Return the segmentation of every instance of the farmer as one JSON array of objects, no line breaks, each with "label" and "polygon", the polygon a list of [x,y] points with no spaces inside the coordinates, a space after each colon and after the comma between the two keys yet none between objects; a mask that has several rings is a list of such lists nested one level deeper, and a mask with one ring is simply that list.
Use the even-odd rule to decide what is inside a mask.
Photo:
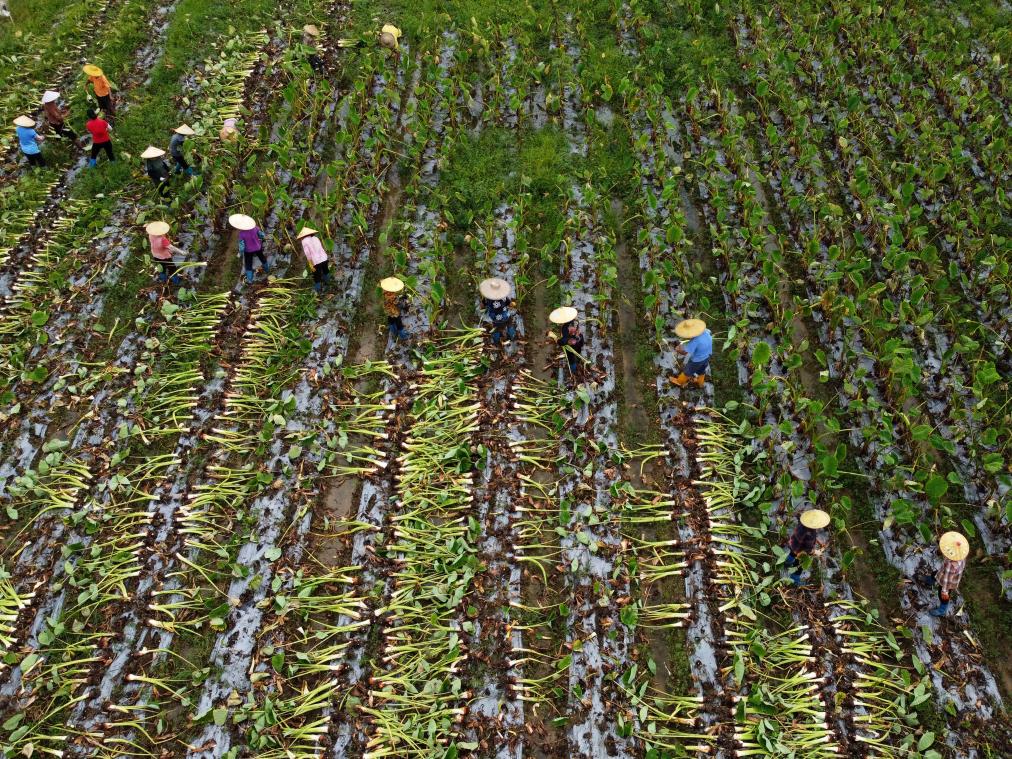
[{"label": "farmer", "polygon": [[788,555],[785,561],[787,567],[798,567],[789,577],[795,586],[800,586],[802,569],[798,557],[802,554],[819,554],[825,547],[825,541],[818,541],[818,531],[826,527],[830,521],[830,514],[818,509],[808,509],[800,515],[798,524],[788,540],[786,548]]},{"label": "farmer", "polygon": [[140,156],[145,162],[145,171],[162,197],[166,197],[169,192],[168,180],[171,175],[171,171],[164,159],[165,151],[159,148],[150,145]]},{"label": "farmer", "polygon": [[306,24],[303,28],[303,44],[311,48],[311,52],[308,57],[308,61],[315,73],[322,73],[324,69],[323,62],[319,55],[318,48],[318,41],[321,34],[320,30],[314,24]]},{"label": "farmer", "polygon": [[235,141],[238,139],[238,130],[236,126],[237,120],[236,118],[230,118],[225,120],[219,134],[220,139],[224,142]]},{"label": "farmer", "polygon": [[25,156],[30,166],[35,167],[42,167],[46,165],[41,152],[40,143],[45,139],[35,131],[36,122],[32,118],[23,115],[15,118],[16,134],[21,151]]},{"label": "farmer", "polygon": [[70,140],[75,139],[76,135],[64,122],[69,115],[69,109],[62,107],[59,102],[60,94],[52,90],[46,90],[41,99],[46,122],[55,134]]},{"label": "farmer", "polygon": [[195,134],[194,130],[186,124],[182,124],[173,130],[174,134],[170,139],[169,146],[169,152],[175,164],[175,173],[185,172],[188,176],[193,174],[193,169],[186,160],[184,152],[186,138]]},{"label": "farmer", "polygon": [[247,282],[252,283],[254,278],[253,265],[254,256],[262,262],[262,269],[265,275],[269,273],[270,269],[263,250],[263,243],[266,237],[251,217],[243,214],[234,214],[229,217],[229,224],[238,231],[238,246],[239,252],[242,257]]},{"label": "farmer", "polygon": [[406,309],[406,297],[402,295],[398,296],[405,288],[404,282],[396,277],[388,277],[381,280],[380,286],[384,294],[384,310],[387,316],[388,330],[391,337],[395,339],[403,339],[409,337],[403,322],[403,314]]},{"label": "farmer", "polygon": [[88,84],[91,84],[94,95],[103,114],[110,123],[114,123],[115,108],[111,92],[111,86],[102,69],[92,64],[86,64],[83,68],[83,72],[87,75],[86,90]]},{"label": "farmer", "polygon": [[309,266],[313,273],[314,289],[317,293],[321,293],[324,286],[328,283],[330,278],[328,256],[318,236],[318,231],[305,225],[298,234],[296,239],[301,241],[303,251]]},{"label": "farmer", "polygon": [[549,315],[550,322],[562,327],[560,336],[558,338],[558,345],[567,358],[569,369],[575,380],[581,373],[583,362],[581,354],[585,342],[577,320],[578,312],[574,307],[564,306],[555,309]]},{"label": "farmer", "polygon": [[697,387],[702,388],[705,383],[705,377],[712,351],[712,336],[704,321],[697,319],[688,319],[680,322],[675,326],[676,336],[689,341],[684,344],[677,345],[675,349],[677,353],[687,355],[687,360],[678,377],[671,377],[669,382],[683,388],[693,378]]},{"label": "farmer", "polygon": [[491,338],[495,345],[499,345],[505,331],[506,343],[516,338],[516,333],[513,308],[516,304],[511,301],[511,285],[501,278],[489,278],[482,281],[479,285],[479,291],[482,297],[485,312],[492,326]]},{"label": "farmer", "polygon": [[158,280],[163,283],[171,277],[172,285],[179,285],[181,281],[178,275],[178,267],[173,258],[174,253],[185,255],[185,251],[175,247],[167,236],[169,229],[169,224],[163,221],[154,221],[146,225],[145,229],[148,235],[152,256],[155,262],[161,266],[161,272],[158,276]]},{"label": "farmer", "polygon": [[402,35],[401,30],[395,26],[390,24],[385,24],[382,28],[379,37],[379,41],[380,45],[395,52],[399,51],[399,40]]},{"label": "farmer", "polygon": [[89,166],[94,168],[97,164],[98,153],[104,150],[109,160],[114,161],[114,157],[111,139],[109,134],[110,126],[104,119],[99,118],[93,109],[89,109],[87,113],[88,117],[86,128],[92,137],[92,144],[90,152]]},{"label": "farmer", "polygon": [[943,558],[942,565],[935,575],[918,575],[918,580],[921,585],[928,588],[938,587],[940,604],[929,612],[934,617],[944,617],[948,610],[952,594],[958,587],[966,565],[966,559],[969,553],[969,546],[968,541],[961,533],[950,531],[943,534],[939,540],[939,550]]}]

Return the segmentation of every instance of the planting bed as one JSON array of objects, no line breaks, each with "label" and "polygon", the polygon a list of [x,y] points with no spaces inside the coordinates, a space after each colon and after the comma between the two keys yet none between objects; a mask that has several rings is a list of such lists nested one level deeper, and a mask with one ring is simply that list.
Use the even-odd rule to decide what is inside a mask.
[{"label": "planting bed", "polygon": [[[0,164],[0,757],[612,757],[1009,757],[1012,641],[1012,318],[1008,6],[967,0],[931,3],[573,0],[450,3],[160,0],[10,0],[14,20],[0,27],[0,111],[37,116],[42,88],[61,89],[81,130],[80,60],[99,62],[116,85],[116,161],[90,169],[78,146],[49,137],[46,169],[29,170],[9,134]],[[157,198],[135,155],[189,122],[200,172],[173,178],[171,198]],[[938,566],[937,536],[952,528],[968,535],[972,555],[947,617],[930,616],[937,597],[914,580]],[[716,349],[704,387],[677,387],[676,323],[693,315],[707,320]],[[831,514],[827,551],[803,559],[804,583],[788,581],[783,547],[801,512],[815,505]],[[493,345],[477,285],[493,275],[514,287],[516,339]],[[186,257],[179,286],[156,281],[142,225],[165,218]],[[247,284],[227,217],[241,211],[259,220],[272,270]],[[578,377],[562,361],[546,314],[561,304],[576,306],[586,342]],[[333,281],[316,294],[295,235],[304,223],[321,230]],[[406,283],[405,340],[388,334],[378,280],[394,274]],[[397,52],[375,45],[377,21],[403,27]],[[301,37],[306,22],[320,27],[318,72]],[[238,119],[235,142],[217,138],[225,118]]]}]

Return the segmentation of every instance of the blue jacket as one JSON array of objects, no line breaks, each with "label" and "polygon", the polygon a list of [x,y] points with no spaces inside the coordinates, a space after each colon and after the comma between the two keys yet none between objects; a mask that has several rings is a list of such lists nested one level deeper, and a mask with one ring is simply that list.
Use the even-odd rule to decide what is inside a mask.
[{"label": "blue jacket", "polygon": [[28,155],[38,154],[40,150],[38,143],[35,138],[37,133],[34,128],[17,126],[16,131],[17,137],[19,141],[22,152]]},{"label": "blue jacket", "polygon": [[708,360],[712,354],[712,334],[707,328],[704,332],[690,340],[683,346],[687,354],[689,360],[695,362],[700,362]]}]

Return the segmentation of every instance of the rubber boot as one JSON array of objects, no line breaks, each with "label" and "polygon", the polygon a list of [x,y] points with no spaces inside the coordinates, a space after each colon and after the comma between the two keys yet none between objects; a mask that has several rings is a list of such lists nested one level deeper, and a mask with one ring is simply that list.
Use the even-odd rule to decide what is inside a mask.
[{"label": "rubber boot", "polygon": [[171,283],[175,286],[179,286],[181,283],[181,279],[178,275],[174,275],[171,279]]},{"label": "rubber boot", "polygon": [[801,584],[801,573],[802,572],[798,571],[793,573],[789,576],[792,583],[795,587],[799,587]]},{"label": "rubber boot", "polygon": [[945,616],[947,612],[949,606],[949,602],[941,602],[939,606],[929,611],[930,615],[937,618],[941,618]]},{"label": "rubber boot", "polygon": [[193,167],[188,167],[185,171],[186,176],[191,176],[195,173]]},{"label": "rubber boot", "polygon": [[245,271],[246,278],[248,283],[252,284],[254,279],[254,275],[252,270],[250,269]]},{"label": "rubber boot", "polygon": [[89,168],[95,168],[97,164],[97,159],[95,158],[92,158],[88,159],[88,164]]},{"label": "rubber boot", "polygon": [[689,378],[683,371],[676,377],[669,378],[671,383],[679,387],[684,387],[689,382]]},{"label": "rubber boot", "polygon": [[322,283],[320,282],[315,282],[313,285],[313,290],[314,288],[315,292],[319,294],[322,293]]},{"label": "rubber boot", "polygon": [[168,278],[166,273],[167,272],[163,271],[157,275],[158,280],[161,284],[166,282]]},{"label": "rubber boot", "polygon": [[270,270],[270,266],[265,262],[263,265],[262,269],[265,275],[269,274]]},{"label": "rubber boot", "polygon": [[705,384],[705,379],[706,379],[704,374],[699,374],[694,379],[695,385],[699,388],[704,388]]}]

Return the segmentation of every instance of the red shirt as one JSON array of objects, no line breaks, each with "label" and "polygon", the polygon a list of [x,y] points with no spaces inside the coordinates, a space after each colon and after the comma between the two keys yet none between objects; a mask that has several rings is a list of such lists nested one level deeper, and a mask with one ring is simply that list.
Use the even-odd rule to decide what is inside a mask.
[{"label": "red shirt", "polygon": [[109,125],[104,119],[96,118],[86,122],[86,128],[92,134],[94,144],[101,144],[112,141],[109,134]]}]

